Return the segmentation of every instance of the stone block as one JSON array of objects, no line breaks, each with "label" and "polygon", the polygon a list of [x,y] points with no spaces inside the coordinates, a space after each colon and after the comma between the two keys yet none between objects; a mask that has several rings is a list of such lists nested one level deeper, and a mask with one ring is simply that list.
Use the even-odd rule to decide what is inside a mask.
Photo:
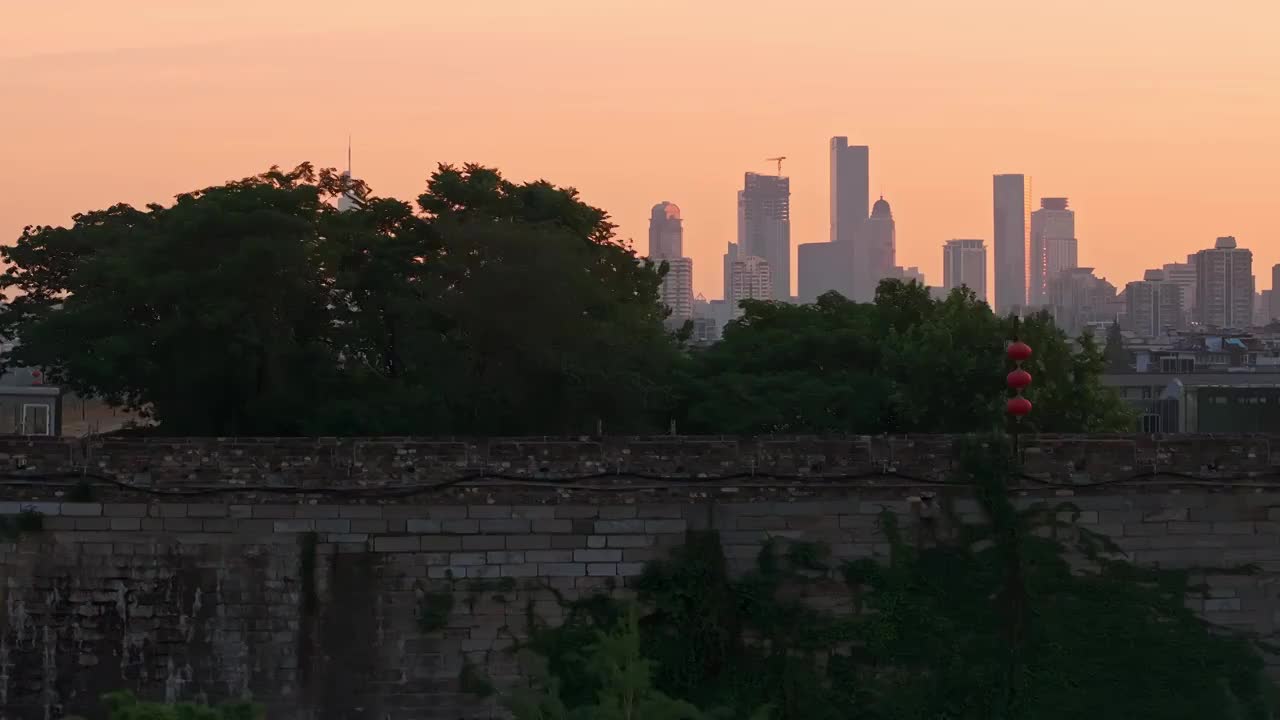
[{"label": "stone block", "polygon": [[568,533],[572,532],[572,520],[562,519],[554,519],[550,520],[538,519],[533,519],[531,528],[533,533],[545,533],[549,534],[560,533]]},{"label": "stone block", "polygon": [[278,520],[274,522],[273,527],[274,532],[279,533],[298,533],[316,531],[315,520],[305,519],[292,519],[288,520]]},{"label": "stone block", "polygon": [[1170,534],[1208,534],[1212,532],[1212,523],[1202,522],[1170,522],[1168,525],[1168,530]]},{"label": "stone block", "polygon": [[295,517],[295,506],[289,505],[255,505],[252,509],[252,517],[256,518],[273,519],[286,519]]},{"label": "stone block", "polygon": [[595,577],[610,577],[618,575],[616,563],[591,563],[587,565],[587,575]]},{"label": "stone block", "polygon": [[512,507],[511,517],[517,519],[540,520],[550,520],[556,518],[556,507],[553,505],[524,505]]},{"label": "stone block", "polygon": [[578,535],[555,535],[551,536],[552,544],[552,549],[573,549],[587,547],[588,540],[586,535]]},{"label": "stone block", "polygon": [[313,519],[334,519],[342,517],[340,516],[341,507],[334,505],[330,505],[314,504],[316,505],[305,504],[294,507],[294,517],[298,518]]},{"label": "stone block", "polygon": [[425,534],[439,534],[443,530],[442,521],[429,519],[414,518],[406,520],[406,532],[410,533]]},{"label": "stone block", "polygon": [[388,532],[388,521],[379,519],[351,519],[350,526],[352,532],[356,532],[376,534]]},{"label": "stone block", "polygon": [[529,550],[525,552],[525,562],[550,563],[567,563],[572,562],[573,554],[573,550]]},{"label": "stone block", "polygon": [[637,518],[637,508],[633,505],[626,505],[622,506],[600,506],[598,517],[602,520],[615,520]]},{"label": "stone block", "polygon": [[466,567],[466,577],[469,579],[489,579],[501,577],[501,570],[500,566],[492,565],[477,565]]},{"label": "stone block", "polygon": [[490,551],[485,554],[485,563],[493,565],[518,564],[525,563],[525,553],[518,551]]},{"label": "stone block", "polygon": [[141,518],[137,517],[112,517],[107,519],[109,520],[109,526],[111,530],[120,531],[139,531],[141,528]]},{"label": "stone block", "polygon": [[577,577],[586,575],[586,567],[584,563],[563,562],[539,563],[539,575],[546,577]]},{"label": "stone block", "polygon": [[486,519],[484,520],[479,520],[479,532],[489,534],[504,534],[527,533],[531,531],[531,521],[522,519]]},{"label": "stone block", "polygon": [[595,506],[581,505],[558,505],[555,509],[555,514],[556,518],[567,519],[573,519],[596,518],[599,514],[599,507]]},{"label": "stone block", "polygon": [[473,534],[479,532],[479,521],[472,519],[460,519],[456,520],[447,520],[443,521],[441,529],[443,533],[452,534]]},{"label": "stone block", "polygon": [[468,517],[475,519],[508,519],[512,517],[512,507],[508,505],[473,505],[468,507]]},{"label": "stone block", "polygon": [[646,523],[651,522],[684,522],[682,521],[650,521],[635,519],[628,520],[600,520],[595,522],[593,526],[594,533],[599,534],[629,534],[644,533]]},{"label": "stone block", "polygon": [[[551,546],[551,536],[545,535],[532,534],[530,535],[513,535],[505,537],[506,548],[513,550],[549,549]],[[480,536],[483,537],[493,537],[491,536]]]},{"label": "stone block", "polygon": [[502,577],[511,577],[516,578],[537,577],[539,565],[534,563],[524,563],[522,564],[508,564],[500,566]]},{"label": "stone block", "polygon": [[485,551],[506,549],[506,542],[507,538],[503,536],[485,535],[468,535],[461,538],[463,550],[478,550]]},{"label": "stone block", "polygon": [[76,517],[74,520],[76,530],[105,530],[109,529],[109,519],[101,517]]},{"label": "stone block", "polygon": [[147,516],[147,505],[140,503],[108,503],[103,506],[103,514],[109,517],[117,517],[124,518],[126,517],[139,518]]},{"label": "stone block", "polygon": [[424,535],[416,538],[422,550],[430,552],[449,551],[461,550],[462,546],[461,538],[457,536],[437,535]]},{"label": "stone block", "polygon": [[1203,611],[1207,613],[1212,612],[1239,611],[1241,608],[1241,603],[1239,598],[1210,598],[1203,601]]},{"label": "stone block", "polygon": [[592,562],[607,563],[615,563],[622,560],[622,551],[613,549],[579,549],[574,551],[574,561],[592,563]]},{"label": "stone block", "polygon": [[682,520],[645,520],[644,531],[651,534],[674,533],[685,533],[687,528],[686,521]]},{"label": "stone block", "polygon": [[203,532],[203,523],[200,519],[180,518],[163,518],[163,526],[165,531],[176,532]]},{"label": "stone block", "polygon": [[780,516],[746,516],[737,518],[733,526],[741,530],[766,530],[785,529],[787,526],[787,519]]},{"label": "stone block", "polygon": [[349,519],[329,518],[314,520],[314,530],[318,532],[333,533],[347,533],[351,532],[351,522]]},{"label": "stone block", "polygon": [[1143,517],[1143,522],[1184,522],[1189,519],[1190,509],[1186,507],[1170,507],[1144,512]]},{"label": "stone block", "polygon": [[237,521],[227,518],[220,519],[205,519],[201,521],[202,531],[216,533],[228,533],[235,532],[237,528]]},{"label": "stone block", "polygon": [[486,564],[486,555],[482,552],[457,552],[451,553],[449,563],[453,566],[467,566],[482,565]]},{"label": "stone block", "polygon": [[639,562],[633,562],[631,563],[620,563],[616,564],[616,571],[618,576],[629,577],[638,576],[642,574],[646,564]]},{"label": "stone block", "polygon": [[423,548],[419,537],[413,536],[392,536],[375,538],[373,547],[375,552],[416,552]]},{"label": "stone block", "polygon": [[654,538],[647,535],[611,535],[607,537],[607,547],[612,548],[634,548],[647,547],[654,544]]},{"label": "stone block", "polygon": [[62,515],[74,517],[98,517],[102,515],[103,507],[101,503],[78,503],[68,502],[62,504],[61,511]]},{"label": "stone block", "polygon": [[678,519],[684,517],[683,506],[675,504],[641,504],[637,506],[637,517],[644,519]]},{"label": "stone block", "polygon": [[220,518],[227,517],[229,513],[228,506],[223,504],[209,503],[202,503],[198,504],[188,504],[187,509],[187,517],[210,518]]},{"label": "stone block", "polygon": [[348,505],[339,507],[339,513],[338,517],[349,519],[381,519],[383,516],[383,507],[375,505]]},{"label": "stone block", "polygon": [[1224,535],[1251,534],[1255,533],[1255,527],[1253,522],[1212,522],[1213,533]]}]

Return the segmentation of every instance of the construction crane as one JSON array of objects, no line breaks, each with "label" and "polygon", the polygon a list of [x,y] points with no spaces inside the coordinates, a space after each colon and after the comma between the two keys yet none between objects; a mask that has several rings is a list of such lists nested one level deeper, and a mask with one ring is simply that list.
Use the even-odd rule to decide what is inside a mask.
[{"label": "construction crane", "polygon": [[776,162],[777,166],[777,175],[780,176],[782,175],[782,162],[787,159],[786,156],[778,156],[764,159],[768,162]]}]

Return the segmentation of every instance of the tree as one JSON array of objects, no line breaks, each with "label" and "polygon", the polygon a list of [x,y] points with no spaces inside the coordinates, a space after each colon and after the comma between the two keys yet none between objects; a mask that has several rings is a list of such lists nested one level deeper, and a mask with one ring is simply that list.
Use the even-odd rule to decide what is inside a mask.
[{"label": "tree", "polygon": [[830,292],[811,305],[795,306],[746,302],[744,316],[728,326],[721,342],[696,356],[681,389],[682,428],[697,432],[959,432],[988,431],[1003,427],[1006,365],[1003,347],[1018,333],[1036,352],[1027,367],[1036,380],[1027,394],[1037,408],[1027,423],[1030,429],[1058,432],[1112,431],[1128,429],[1128,414],[1117,395],[1099,384],[1100,356],[1090,338],[1082,338],[1076,348],[1044,313],[1019,322],[997,316],[967,288],[954,291],[944,300],[933,300],[919,283],[887,280],[880,284],[874,304],[856,304]]},{"label": "tree", "polygon": [[[355,187],[332,171],[301,166],[179,196],[173,206],[118,207],[77,216],[72,228],[29,227],[16,245],[1,251],[11,265],[3,285],[20,293],[0,320],[0,333],[22,341],[5,362],[44,367],[50,381],[148,413],[167,434],[326,434],[571,433],[645,431],[664,424],[678,348],[661,324],[666,313],[658,301],[659,271],[615,238],[606,213],[581,202],[576,192],[541,181],[517,185],[488,168],[440,166],[414,206]],[[361,199],[354,210],[339,213],[331,202],[345,191]]]},{"label": "tree", "polygon": [[1111,372],[1124,372],[1130,369],[1130,360],[1129,353],[1125,350],[1122,332],[1118,322],[1114,322],[1108,327],[1103,354],[1106,362],[1107,370]]}]

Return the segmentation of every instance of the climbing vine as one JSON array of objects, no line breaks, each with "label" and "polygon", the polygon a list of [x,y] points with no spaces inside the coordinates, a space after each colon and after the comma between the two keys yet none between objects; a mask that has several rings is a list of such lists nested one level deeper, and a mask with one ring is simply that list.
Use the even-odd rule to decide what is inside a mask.
[{"label": "climbing vine", "polygon": [[[715,532],[692,532],[668,559],[649,565],[636,587],[643,614],[635,621],[642,655],[656,691],[725,717],[747,717],[767,711],[772,720],[1097,720],[1228,718],[1270,720],[1276,707],[1274,688],[1264,674],[1263,653],[1272,649],[1260,639],[1209,626],[1188,607],[1188,600],[1208,591],[1190,572],[1140,567],[1128,561],[1108,539],[1082,530],[1069,521],[1071,505],[1042,505],[1019,511],[1009,500],[1008,481],[1014,472],[1009,449],[998,438],[964,446],[955,483],[980,501],[986,520],[967,524],[952,516],[930,519],[929,542],[908,542],[897,517],[885,511],[878,524],[890,551],[887,557],[834,564],[825,545],[779,541],[765,543],[751,572],[732,578]],[[532,636],[526,648],[540,658],[557,702],[570,709],[590,707],[612,689],[596,668],[600,636],[624,625],[623,606],[601,595],[565,604],[565,622],[552,628],[531,617]],[[1251,572],[1250,567],[1198,573]],[[839,597],[842,607],[821,602]]]}]

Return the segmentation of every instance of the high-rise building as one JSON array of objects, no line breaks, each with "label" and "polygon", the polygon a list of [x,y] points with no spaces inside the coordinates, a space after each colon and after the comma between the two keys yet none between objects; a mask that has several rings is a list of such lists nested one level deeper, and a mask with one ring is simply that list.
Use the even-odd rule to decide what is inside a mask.
[{"label": "high-rise building", "polygon": [[1027,222],[1029,190],[1025,176],[1021,174],[1000,174],[993,177],[993,192],[994,298],[996,311],[1002,314],[1018,311],[1027,303]]},{"label": "high-rise building", "polygon": [[1051,311],[1057,326],[1073,337],[1077,335],[1088,326],[1111,323],[1117,320],[1120,313],[1117,304],[1117,291],[1113,284],[1095,275],[1093,268],[1072,268],[1061,272],[1050,281],[1047,296],[1047,305]]},{"label": "high-rise building", "polygon": [[743,313],[740,303],[745,300],[771,300],[777,297],[773,286],[771,268],[767,260],[756,256],[746,256],[732,262],[732,282],[733,318],[740,317]]},{"label": "high-rise building", "polygon": [[1225,329],[1229,328],[1240,329],[1250,327],[1253,319],[1254,285],[1251,251],[1238,247],[1235,237],[1225,236],[1217,238],[1214,248],[1200,251],[1194,255],[1197,281],[1195,312],[1196,321],[1204,327]]},{"label": "high-rise building", "polygon": [[868,302],[874,299],[875,291],[881,279],[894,276],[894,269],[896,265],[896,235],[895,222],[889,205],[882,196],[873,206],[870,216],[863,225],[855,247],[855,275],[856,281],[854,299],[860,302]]},{"label": "high-rise building", "polygon": [[841,242],[800,243],[797,250],[798,278],[798,294],[800,302],[812,303],[820,296],[830,291],[835,291],[847,298],[853,298],[852,281],[854,265],[853,244]]},{"label": "high-rise building", "polygon": [[1253,326],[1261,328],[1269,325],[1272,319],[1270,311],[1274,294],[1274,289],[1268,289],[1255,294]]},{"label": "high-rise building", "polygon": [[725,253],[722,257],[723,269],[723,280],[722,291],[723,299],[727,301],[732,305],[732,265],[740,256],[740,243],[734,243],[732,242],[727,244],[727,249]]},{"label": "high-rise building", "polygon": [[652,207],[649,229],[649,257],[655,259],[678,258],[683,257],[683,228],[680,208],[671,202],[664,201]]},{"label": "high-rise building", "polygon": [[1167,281],[1162,270],[1147,270],[1143,280],[1127,283],[1124,294],[1126,306],[1125,325],[1141,338],[1155,338],[1164,335],[1167,330],[1182,330],[1185,326],[1185,314],[1182,308],[1182,288],[1177,284]]},{"label": "high-rise building", "polygon": [[1169,263],[1164,265],[1162,269],[1165,281],[1178,285],[1182,290],[1181,294],[1182,308],[1184,315],[1188,320],[1192,317],[1195,304],[1197,284],[1197,279],[1194,259],[1194,255],[1188,255],[1186,263]]},{"label": "high-rise building", "polygon": [[1280,319],[1280,264],[1275,264],[1272,269],[1272,294],[1270,297],[1268,323],[1272,320]]},{"label": "high-rise building", "polygon": [[1075,212],[1068,209],[1068,198],[1042,198],[1040,209],[1031,213],[1030,222],[1029,304],[1033,306],[1045,305],[1049,280],[1062,271],[1078,266],[1078,252],[1075,234]]},{"label": "high-rise building", "polygon": [[865,146],[849,146],[847,137],[838,136],[830,139],[830,242],[854,243],[859,227],[869,216],[869,148]]},{"label": "high-rise building", "polygon": [[767,262],[771,273],[773,298],[785,302],[791,300],[790,271],[790,256],[789,177],[765,175],[749,172],[745,174],[744,188],[739,198],[741,224],[739,232],[742,244],[739,250],[743,255],[758,257]]},{"label": "high-rise building", "polygon": [[689,258],[681,257],[663,258],[660,262],[667,264],[667,271],[662,280],[660,291],[662,303],[671,311],[667,319],[670,326],[678,327],[693,317],[693,261]]},{"label": "high-rise building", "polygon": [[983,239],[957,239],[946,242],[943,249],[944,282],[943,286],[947,292],[962,286],[972,290],[980,300],[986,301],[986,278],[987,274],[986,251]]}]

